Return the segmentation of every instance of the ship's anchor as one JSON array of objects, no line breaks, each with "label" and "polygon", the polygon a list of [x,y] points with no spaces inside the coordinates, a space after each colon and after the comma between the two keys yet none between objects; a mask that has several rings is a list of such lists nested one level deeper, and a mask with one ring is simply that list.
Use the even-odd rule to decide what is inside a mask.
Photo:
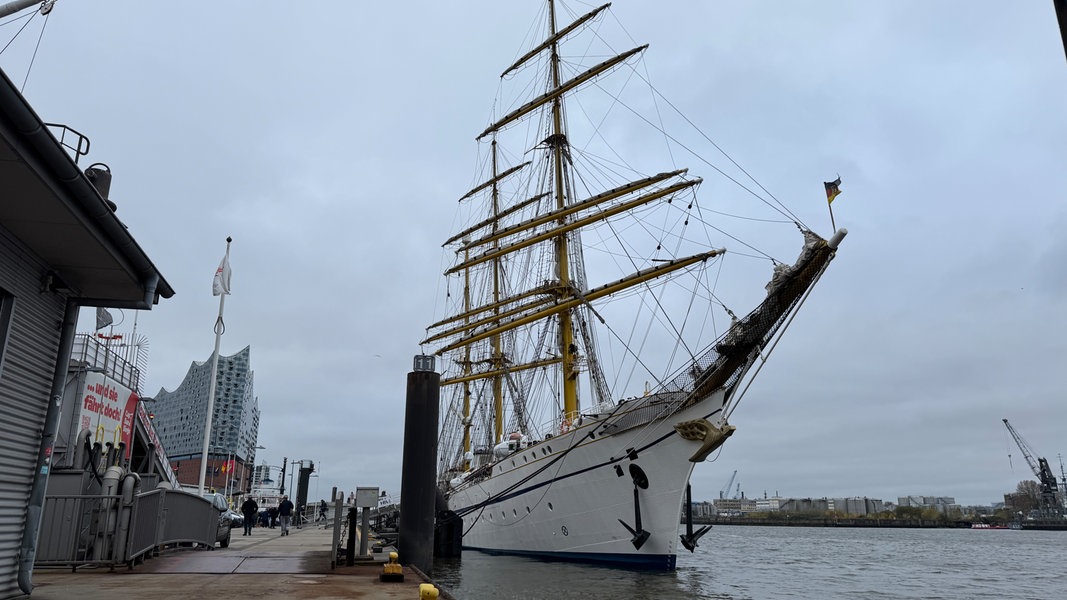
[{"label": "ship's anchor", "polygon": [[649,484],[647,476],[644,472],[638,465],[631,463],[629,466],[629,470],[634,483],[634,492],[635,527],[631,527],[621,519],[617,520],[631,533],[632,537],[631,542],[636,549],[640,549],[649,538],[651,534],[642,528],[639,494],[639,489],[647,489]]},{"label": "ship's anchor", "polygon": [[687,482],[686,495],[686,534],[680,537],[682,545],[691,552],[694,552],[700,538],[711,529],[711,525],[705,525],[695,532],[693,531],[692,511],[691,486]]}]

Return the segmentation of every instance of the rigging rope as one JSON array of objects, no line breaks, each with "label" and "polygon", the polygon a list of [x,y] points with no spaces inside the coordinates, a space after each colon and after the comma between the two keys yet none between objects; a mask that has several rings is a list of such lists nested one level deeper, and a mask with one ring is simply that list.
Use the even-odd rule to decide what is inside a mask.
[{"label": "rigging rope", "polygon": [[742,390],[727,400],[723,407],[723,421],[727,422],[756,377],[777,345],[807,299],[822,276],[828,266],[828,262],[823,264],[822,268],[812,280],[807,289],[795,306],[786,322],[776,332],[772,343],[765,347],[765,351],[759,353],[761,361],[754,372],[747,376],[748,380]]},{"label": "rigging rope", "polygon": [[39,37],[36,44],[28,67],[20,90],[20,94],[25,91],[25,87],[34,64],[43,36],[45,30],[49,21],[50,11],[45,14],[45,19],[40,31]]},{"label": "rigging rope", "polygon": [[24,18],[28,19],[19,30],[4,47],[3,49],[0,49],[0,54],[3,54],[25,29],[37,14],[35,11],[23,17],[18,17],[0,25],[0,26],[5,25]]}]

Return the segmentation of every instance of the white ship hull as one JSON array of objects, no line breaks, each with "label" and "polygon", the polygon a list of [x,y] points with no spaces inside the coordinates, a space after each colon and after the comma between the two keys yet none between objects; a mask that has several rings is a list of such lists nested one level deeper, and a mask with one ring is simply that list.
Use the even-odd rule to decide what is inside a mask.
[{"label": "white ship hull", "polygon": [[[680,516],[686,488],[695,463],[689,460],[702,444],[682,438],[673,426],[692,419],[714,419],[722,409],[723,394],[721,389],[711,397],[667,417],[612,435],[601,435],[610,419],[583,419],[583,423],[574,430],[519,450],[492,465],[492,475],[482,480],[460,484],[449,494],[449,508],[463,517],[463,548],[495,553],[518,554],[667,570],[674,569],[679,538]],[[641,489],[635,481],[631,464],[647,477],[647,488]],[[640,545],[633,543],[636,537],[626,526],[649,533]],[[635,488],[640,511],[640,528],[635,515]]]}]

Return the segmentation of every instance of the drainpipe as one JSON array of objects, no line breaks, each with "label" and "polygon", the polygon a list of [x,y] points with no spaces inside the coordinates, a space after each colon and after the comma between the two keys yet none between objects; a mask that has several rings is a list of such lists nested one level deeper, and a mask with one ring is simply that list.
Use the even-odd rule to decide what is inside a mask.
[{"label": "drainpipe", "polygon": [[117,527],[114,539],[115,550],[114,554],[116,563],[123,563],[128,561],[130,546],[131,521],[136,494],[140,486],[140,477],[137,473],[129,472],[123,478],[121,484],[121,496]]},{"label": "drainpipe", "polygon": [[52,388],[43,427],[33,483],[31,488],[20,550],[18,582],[21,591],[28,596],[32,591],[32,571],[37,549],[38,538],[40,530],[53,449],[58,429],[68,363],[72,351],[79,311],[79,304],[68,298],[61,327],[60,341],[52,379]]},{"label": "drainpipe", "polygon": [[101,509],[94,517],[97,521],[96,534],[93,544],[93,560],[104,560],[113,561],[115,545],[117,541],[115,536],[118,528],[119,506],[121,499],[116,500],[114,496],[121,496],[122,479],[125,475],[124,469],[116,464],[108,467],[104,474],[102,488],[100,493]]},{"label": "drainpipe", "polygon": [[72,467],[77,470],[86,471],[87,449],[90,451],[88,439],[92,433],[89,429],[84,429],[78,435],[74,450],[74,457]]}]

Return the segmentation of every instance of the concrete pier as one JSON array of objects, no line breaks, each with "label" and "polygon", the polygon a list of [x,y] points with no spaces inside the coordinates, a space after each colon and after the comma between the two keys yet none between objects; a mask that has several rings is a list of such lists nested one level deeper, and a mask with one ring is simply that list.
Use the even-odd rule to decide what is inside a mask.
[{"label": "concrete pier", "polygon": [[[281,537],[279,529],[255,528],[251,536],[243,536],[241,529],[235,529],[229,549],[170,549],[129,569],[122,567],[112,571],[83,567],[74,572],[69,568],[35,568],[33,572],[34,589],[29,600],[113,600],[117,598],[151,598],[155,600],[188,600],[192,598],[211,598],[215,600],[264,599],[359,598],[370,600],[419,598],[419,585],[427,581],[417,572],[405,566],[403,583],[388,583],[378,581],[389,553],[372,553],[352,567],[345,566],[343,561],[331,569],[332,528],[306,525],[301,529],[292,529],[289,536]],[[441,598],[449,597],[442,589]]]}]

